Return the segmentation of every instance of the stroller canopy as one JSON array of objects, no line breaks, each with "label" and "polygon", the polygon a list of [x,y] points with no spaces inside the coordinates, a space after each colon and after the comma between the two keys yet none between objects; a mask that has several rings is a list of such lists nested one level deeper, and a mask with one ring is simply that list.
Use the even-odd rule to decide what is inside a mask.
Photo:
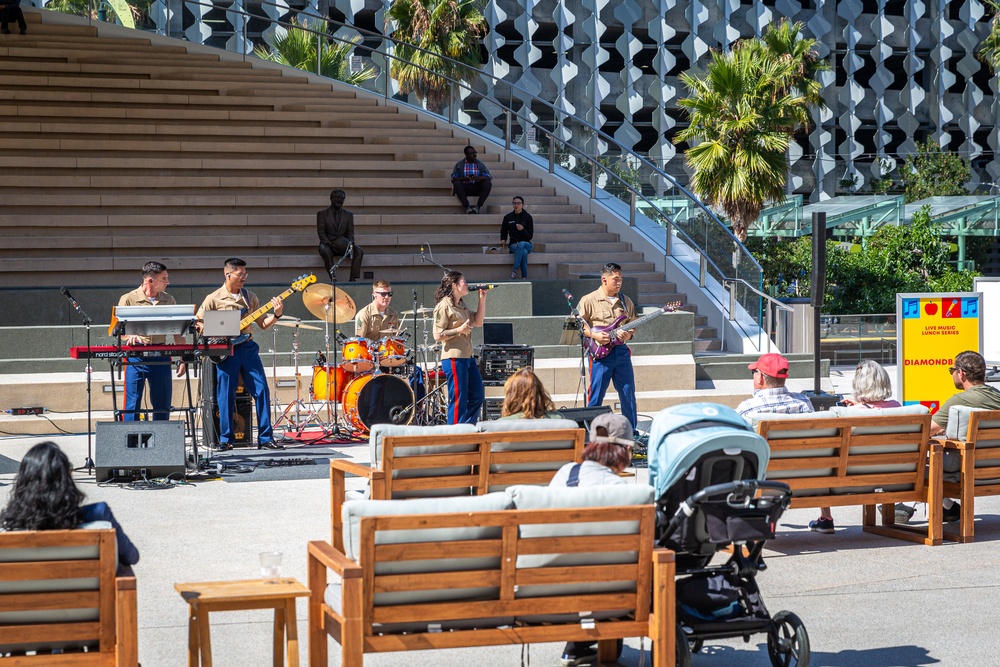
[{"label": "stroller canopy", "polygon": [[724,450],[728,455],[743,452],[755,455],[758,461],[758,479],[763,479],[769,459],[769,447],[766,441],[752,430],[745,420],[733,409],[719,404],[700,402],[673,406],[660,411],[653,419],[647,451],[650,483],[654,488],[655,497],[660,498],[679,480],[683,477],[699,458],[707,453]]}]

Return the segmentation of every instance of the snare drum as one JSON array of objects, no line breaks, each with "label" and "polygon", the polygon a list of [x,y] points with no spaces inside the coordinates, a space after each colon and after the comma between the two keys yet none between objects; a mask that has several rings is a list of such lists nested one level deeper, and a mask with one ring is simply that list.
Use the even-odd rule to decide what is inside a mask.
[{"label": "snare drum", "polygon": [[379,365],[385,367],[398,367],[406,364],[406,353],[405,342],[403,338],[393,337],[383,337],[378,341],[377,345]]},{"label": "snare drum", "polygon": [[325,400],[329,399],[340,402],[346,387],[357,375],[337,366],[330,368],[332,377],[328,379],[326,366],[314,366],[312,383],[314,400]]},{"label": "snare drum", "polygon": [[347,340],[343,345],[341,366],[343,369],[352,373],[360,373],[370,371],[374,369],[369,340],[362,337],[355,337]]},{"label": "snare drum", "polygon": [[414,395],[407,382],[396,376],[384,374],[357,376],[346,388],[343,398],[343,409],[345,417],[353,427],[363,432],[369,432],[373,425],[386,423],[409,424],[414,416]]}]

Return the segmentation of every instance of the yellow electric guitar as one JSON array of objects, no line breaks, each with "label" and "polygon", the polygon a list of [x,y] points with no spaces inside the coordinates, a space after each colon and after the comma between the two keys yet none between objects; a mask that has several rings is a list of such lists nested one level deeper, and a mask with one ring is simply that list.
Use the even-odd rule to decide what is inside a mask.
[{"label": "yellow electric guitar", "polygon": [[[291,284],[290,288],[283,292],[279,297],[283,300],[295,292],[302,292],[309,285],[314,283],[318,280],[314,274],[303,274]],[[240,326],[241,331],[250,325],[273,308],[273,304],[269,299],[266,303],[251,313],[247,314],[241,319]],[[219,338],[215,338],[209,339],[209,343],[223,343],[229,341],[235,346],[246,341],[250,338],[250,333],[245,333],[231,339]],[[218,363],[225,360],[228,356],[220,356],[209,358],[216,363]]]}]

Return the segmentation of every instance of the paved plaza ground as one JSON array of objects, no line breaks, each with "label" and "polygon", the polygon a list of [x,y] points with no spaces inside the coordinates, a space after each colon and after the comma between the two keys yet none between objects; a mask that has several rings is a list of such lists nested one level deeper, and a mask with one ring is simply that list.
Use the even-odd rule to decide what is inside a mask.
[{"label": "paved plaza ground", "polygon": [[[771,613],[787,608],[800,616],[807,626],[813,651],[812,666],[914,667],[924,665],[988,666],[998,664],[996,607],[1000,583],[1000,498],[977,500],[976,542],[928,547],[862,533],[860,507],[835,508],[836,535],[810,533],[806,525],[816,510],[787,511],[779,525],[779,535],[766,550],[768,569],[757,578]],[[283,574],[306,582],[306,542],[329,538],[329,489],[327,479],[276,481],[209,481],[157,491],[136,491],[96,485],[93,475],[82,474],[77,479],[89,502],[107,500],[142,554],[136,569],[139,589],[139,655],[143,667],[176,667],[186,663],[187,607],[173,588],[174,582],[242,579],[259,577],[258,553],[270,549],[284,552]],[[213,656],[217,667],[270,665],[271,638],[270,611],[220,613],[212,619]],[[461,667],[523,664],[520,646],[366,656],[366,665],[428,664]],[[764,636],[757,636],[748,645],[739,640],[712,644],[692,659],[695,666],[740,665],[750,667],[769,665]],[[39,438],[0,438],[0,503],[4,503],[14,476],[13,467]],[[558,665],[562,645],[546,644],[530,647],[530,665]],[[87,436],[54,437],[77,466],[85,460]],[[648,661],[637,639],[627,641],[621,664],[634,667]],[[362,463],[368,460],[368,444],[337,447],[340,452]],[[306,665],[306,602],[298,601],[302,659]],[[834,369],[834,389],[843,384],[845,375]],[[337,646],[331,641],[331,665],[339,664]],[[639,469],[635,483],[646,483],[645,470]]]}]

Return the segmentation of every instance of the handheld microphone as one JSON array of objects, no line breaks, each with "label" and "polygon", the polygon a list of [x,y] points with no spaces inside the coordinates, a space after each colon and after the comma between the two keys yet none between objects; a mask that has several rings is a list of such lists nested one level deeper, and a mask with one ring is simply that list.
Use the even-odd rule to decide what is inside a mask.
[{"label": "handheld microphone", "polygon": [[75,299],[71,295],[68,289],[64,287],[60,287],[60,291],[69,301],[73,307],[77,307],[77,303]]},{"label": "handheld microphone", "polygon": [[481,290],[492,290],[497,286],[493,284],[474,284],[472,285],[467,285],[470,292]]},{"label": "handheld microphone", "polygon": [[566,289],[562,289],[562,293],[567,300],[572,300],[573,297],[571,293]]}]

